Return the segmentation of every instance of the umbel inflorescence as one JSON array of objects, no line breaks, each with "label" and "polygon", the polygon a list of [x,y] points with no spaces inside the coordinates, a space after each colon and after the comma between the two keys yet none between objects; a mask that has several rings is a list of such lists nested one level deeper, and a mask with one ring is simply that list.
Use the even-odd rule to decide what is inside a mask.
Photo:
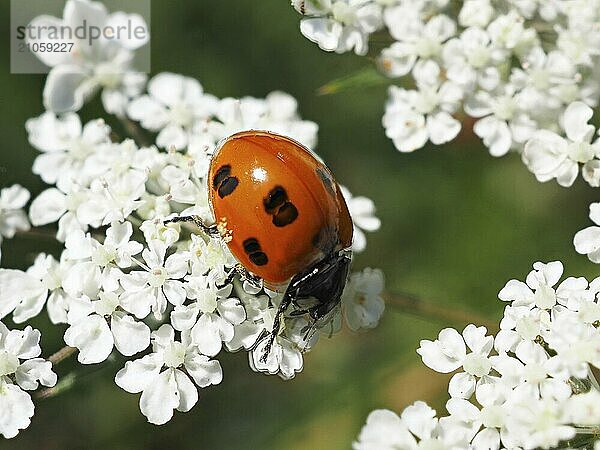
[{"label": "umbel inflorescence", "polygon": [[583,277],[568,277],[561,281],[564,266],[556,260],[547,264],[536,262],[524,281],[510,280],[497,296],[507,304],[496,336],[488,335],[486,328],[470,324],[461,332],[451,328],[443,329],[435,341],[422,340],[417,351],[426,365],[437,372],[448,373],[455,372],[448,384],[447,415],[436,416],[436,411],[420,401],[406,408],[399,416],[387,409],[372,412],[353,446],[356,450],[437,448],[466,449],[598,448],[598,427],[600,423],[600,387],[593,370],[600,368],[600,304],[598,300],[600,277],[589,282]]},{"label": "umbel inflorescence", "polygon": [[[580,173],[589,186],[600,187],[600,139],[591,121],[600,96],[600,3],[596,0],[465,0],[292,0],[292,6],[303,15],[299,31],[325,51],[373,56],[379,73],[388,77],[389,90],[383,121],[385,132],[400,152],[413,152],[430,142],[437,146],[454,140],[465,127],[471,127],[493,157],[516,152],[540,183],[554,179],[563,187],[571,187]],[[559,261],[546,264],[536,263],[525,282],[510,280],[498,295],[507,305],[496,336],[487,335],[486,328],[469,325],[461,332],[447,327],[435,341],[422,340],[418,352],[427,366],[442,373],[455,372],[448,386],[447,415],[439,415],[422,401],[406,408],[399,416],[388,410],[374,410],[354,444],[354,449],[471,449],[600,448],[600,387],[597,380],[600,357],[599,281],[570,277],[559,283],[563,268]],[[589,216],[595,224],[575,234],[575,250],[600,263],[600,204],[592,203]],[[345,86],[360,87],[365,73],[328,86],[328,90]]]},{"label": "umbel inflorescence", "polygon": [[325,51],[349,52],[376,57],[378,71],[391,79],[383,122],[386,134],[400,152],[411,152],[431,143],[440,145],[455,139],[463,127],[470,126],[493,156],[502,156],[511,151],[519,153],[524,163],[540,182],[556,179],[561,186],[571,186],[581,170],[583,178],[593,187],[600,186],[600,146],[587,122],[592,116],[591,107],[597,106],[600,93],[600,1],[591,0],[293,0],[292,5],[305,16],[300,23],[301,32]]},{"label": "umbel inflorescence", "polygon": [[[148,80],[131,66],[135,44],[118,41],[101,41],[72,60],[44,61],[53,66],[44,89],[45,112],[25,123],[30,144],[40,152],[31,169],[49,186],[29,204],[29,222],[22,209],[30,199],[27,190],[17,185],[2,190],[0,197],[0,236],[9,237],[32,226],[56,226],[55,238],[65,245],[60,255],[40,254],[28,270],[0,269],[0,319],[10,315],[15,323],[25,323],[45,310],[53,324],[64,327],[64,342],[77,350],[80,364],[100,364],[116,351],[127,360],[114,378],[117,385],[130,393],[141,393],[140,409],[150,422],[162,425],[171,419],[175,410],[187,412],[198,402],[198,389],[221,383],[223,375],[218,356],[221,351],[246,351],[251,369],[291,380],[303,367],[303,354],[318,343],[319,330],[307,339],[306,329],[310,324],[306,316],[286,317],[266,360],[261,358],[282,294],[230,275],[237,264],[223,239],[165,220],[176,215],[197,215],[207,223],[216,222],[209,207],[206,177],[211,156],[220,140],[240,130],[261,129],[292,137],[311,149],[317,145],[317,124],[299,118],[296,99],[282,92],[272,92],[265,98],[218,98],[205,92],[198,80],[174,73],[160,73]],[[39,358],[39,330],[9,331],[0,325],[0,434],[11,438],[28,425],[34,409],[30,397],[25,391],[57,383],[50,363]],[[383,312],[383,277],[381,271],[368,269],[351,275],[343,297],[341,310],[350,329],[374,328]],[[354,197],[344,188],[344,194],[355,225],[353,249],[357,253],[367,245],[363,231],[376,231],[381,224],[374,214],[374,203],[365,197]],[[108,12],[100,2],[68,0],[63,19],[36,18],[39,26],[46,20],[69,23],[87,17],[96,21],[143,20],[138,16]],[[83,124],[77,112],[99,90],[106,113],[122,123],[131,136],[121,136],[101,118]],[[338,331],[342,323],[340,310],[322,331],[326,337]],[[27,344],[20,348],[12,342],[22,334]]]}]

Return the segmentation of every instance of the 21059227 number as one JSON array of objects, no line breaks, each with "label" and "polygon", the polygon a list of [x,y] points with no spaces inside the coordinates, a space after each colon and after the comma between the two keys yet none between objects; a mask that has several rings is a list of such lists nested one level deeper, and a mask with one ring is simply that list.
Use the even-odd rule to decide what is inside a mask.
[{"label": "21059227 number", "polygon": [[34,53],[42,52],[53,53],[70,53],[73,48],[74,44],[73,42],[67,43],[63,42],[51,43],[27,43],[23,42],[19,44],[18,52],[24,52],[27,50]]}]

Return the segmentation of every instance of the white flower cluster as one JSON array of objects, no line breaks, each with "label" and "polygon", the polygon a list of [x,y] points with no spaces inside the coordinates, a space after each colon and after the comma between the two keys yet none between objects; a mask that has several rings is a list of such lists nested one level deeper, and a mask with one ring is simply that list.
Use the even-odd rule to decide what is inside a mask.
[{"label": "white flower cluster", "polygon": [[[42,62],[52,68],[47,78],[43,94],[44,104],[47,109],[58,113],[79,110],[87,99],[99,90],[102,90],[101,98],[106,111],[120,115],[124,114],[124,107],[131,97],[139,94],[146,81],[145,74],[136,72],[133,67],[134,50],[146,45],[150,34],[120,33],[112,39],[108,39],[104,36],[91,42],[85,39],[79,39],[76,31],[72,36],[64,35],[60,42],[72,45],[69,52],[49,52],[41,51],[34,53]],[[148,29],[144,19],[138,14],[127,14],[123,12],[109,13],[103,3],[86,0],[68,0],[65,5],[62,19],[46,15],[37,17],[28,25],[39,32],[27,37],[28,44],[53,45],[58,41],[50,38],[53,30],[60,30],[65,27],[72,30],[83,27],[95,27],[99,30],[110,26],[112,30],[127,29]]]},{"label": "white flower cluster", "polygon": [[592,203],[589,208],[589,217],[594,222],[595,226],[590,226],[576,233],[574,240],[574,245],[577,252],[581,254],[586,254],[591,261],[597,264],[600,263],[600,203]]},{"label": "white flower cluster", "polygon": [[[30,197],[29,193],[26,189],[19,185],[14,185],[0,190],[0,247],[2,243],[3,237],[10,239],[14,236],[17,231],[26,231],[30,229],[30,225],[26,214],[23,210]],[[2,255],[0,248],[0,261]]]},{"label": "white flower cluster", "polygon": [[[52,370],[52,363],[39,357],[41,353],[41,349],[39,345],[41,335],[39,331],[28,326],[23,330],[10,330],[0,321],[0,434],[7,438],[15,437],[20,430],[28,427],[34,412],[34,405],[29,393],[25,392],[36,390],[40,385],[50,387],[54,386],[57,381],[57,376]],[[0,282],[4,287],[4,281],[0,274]]]},{"label": "white flower cluster", "polygon": [[401,78],[401,86],[390,86],[383,122],[387,135],[401,152],[411,152],[424,146],[429,141],[438,146],[456,138],[462,127],[461,122],[474,122],[473,130],[493,156],[501,156],[512,150],[522,154],[523,161],[541,182],[556,178],[559,184],[570,187],[582,166],[583,178],[593,186],[600,186],[600,156],[597,144],[590,144],[595,130],[586,122],[593,116],[590,107],[597,107],[600,90],[600,0],[547,1],[525,0],[467,0],[463,2],[444,0],[295,0],[291,3],[300,13],[310,16],[301,20],[300,29],[305,36],[327,51],[345,52],[353,49],[360,55],[367,54],[369,37],[375,31],[392,39],[393,43],[378,54],[379,69],[391,78]]},{"label": "white flower cluster", "polygon": [[486,328],[469,325],[461,333],[451,328],[443,329],[435,341],[422,340],[418,351],[425,365],[441,373],[454,373],[448,387],[450,398],[446,404],[448,415],[438,418],[435,411],[422,402],[417,402],[403,411],[400,417],[391,411],[378,410],[371,413],[354,446],[357,450],[377,450],[397,448],[500,449],[524,449],[568,447],[577,439],[580,445],[592,445],[598,437],[594,432],[600,424],[600,388],[591,368],[600,368],[600,277],[588,283],[585,278],[568,277],[559,283],[564,268],[560,262],[543,263],[537,262],[524,281],[510,280],[500,292],[498,297],[507,303],[497,336],[486,335]]},{"label": "white flower cluster", "polygon": [[[317,137],[317,124],[299,119],[296,100],[283,92],[273,92],[265,98],[220,99],[205,92],[197,80],[173,73],[161,73],[121,98],[117,111],[104,102],[107,111],[117,114],[137,141],[119,138],[101,118],[83,124],[76,111],[87,97],[59,76],[67,63],[59,62],[47,79],[45,99],[75,99],[26,122],[30,145],[41,151],[32,168],[50,186],[32,201],[28,215],[34,226],[57,224],[56,238],[65,244],[59,258],[41,253],[27,271],[0,269],[0,319],[10,315],[15,323],[24,323],[46,309],[52,324],[66,324],[64,342],[78,350],[78,361],[83,364],[102,363],[115,351],[129,359],[116,375],[116,384],[130,393],[141,393],[140,409],[150,422],[164,425],[176,411],[189,411],[198,400],[198,389],[221,383],[223,374],[217,357],[221,351],[247,351],[251,369],[291,380],[303,367],[303,353],[313,347],[320,334],[306,316],[286,317],[267,359],[263,357],[282,294],[233,277],[236,262],[222,238],[203,234],[200,230],[183,230],[179,224],[164,222],[175,214],[200,216],[209,223],[214,221],[209,204],[206,179],[211,157],[219,140],[241,130],[260,129],[287,135],[314,149]],[[374,328],[383,314],[383,276],[380,270],[368,269],[351,275],[341,305],[323,331],[328,336],[340,328],[342,314],[351,330]],[[353,250],[359,252],[367,246],[363,231],[375,231],[381,226],[371,199],[352,196],[346,188],[342,189],[355,225]],[[7,237],[29,225],[23,213],[16,211],[28,201],[28,193],[17,186],[3,191],[0,203],[0,232]],[[94,17],[96,21],[113,20],[100,3],[81,0],[68,0],[63,21]],[[116,93],[95,78],[106,60],[85,61],[85,85],[95,79],[111,99]],[[11,411],[19,406],[8,398],[6,406]],[[96,49],[103,55],[105,42]],[[59,20],[42,16],[38,21]],[[132,52],[126,45],[118,51]],[[5,416],[0,411],[0,428]]]}]

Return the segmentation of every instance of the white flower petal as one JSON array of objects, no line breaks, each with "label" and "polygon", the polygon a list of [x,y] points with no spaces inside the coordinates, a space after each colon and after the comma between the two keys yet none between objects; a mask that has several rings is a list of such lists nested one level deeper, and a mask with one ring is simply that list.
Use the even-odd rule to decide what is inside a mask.
[{"label": "white flower petal", "polygon": [[456,397],[461,398],[468,399],[472,396],[475,391],[476,382],[473,376],[464,372],[459,372],[452,377],[450,381],[448,390],[451,397]]},{"label": "white flower petal", "polygon": [[108,325],[104,319],[97,315],[91,315],[70,326],[66,331],[64,337],[65,343],[69,346],[78,348],[79,352],[78,361],[84,364],[92,364],[101,362],[107,359],[113,348],[113,336]]},{"label": "white flower petal", "polygon": [[505,155],[510,149],[512,142],[512,138],[510,130],[506,122],[499,120],[492,116],[488,116],[481,119],[476,122],[473,128],[475,134],[482,138],[484,145],[488,148],[491,155],[497,157]]},{"label": "white flower petal", "polygon": [[126,356],[131,356],[146,349],[150,344],[150,329],[145,323],[137,321],[131,316],[120,313],[116,313],[111,316],[111,330],[113,334],[115,346],[120,353]]},{"label": "white flower petal", "polygon": [[241,324],[246,318],[246,311],[237,298],[227,298],[219,301],[217,305],[217,309],[222,318],[235,325]]},{"label": "white flower petal", "polygon": [[97,86],[85,84],[88,75],[81,67],[74,65],[59,65],[51,70],[46,79],[43,95],[44,106],[49,110],[58,113],[70,111],[77,111],[82,107],[85,100]]},{"label": "white flower petal", "polygon": [[52,363],[41,358],[35,358],[23,362],[18,368],[15,374],[15,378],[18,384],[22,389],[29,390],[36,390],[41,383],[44,386],[51,387],[55,385],[57,381],[57,375],[52,370]]},{"label": "white flower petal", "polygon": [[413,434],[423,440],[431,437],[437,425],[436,412],[425,403],[421,401],[418,401],[404,409],[401,415],[401,419]]},{"label": "white flower petal", "polygon": [[233,337],[233,325],[214,314],[203,314],[191,331],[193,342],[197,345],[199,350],[204,354],[210,356],[215,356],[221,351],[223,340],[228,341]]},{"label": "white flower petal", "polygon": [[46,224],[56,222],[67,210],[65,194],[54,188],[51,188],[44,191],[34,199],[30,207],[29,213],[31,222],[35,226],[45,225]]},{"label": "white flower petal", "polygon": [[458,134],[460,132],[461,126],[460,122],[453,117],[448,112],[441,111],[433,115],[429,115],[427,118],[427,128],[429,133],[429,137],[432,143],[436,145],[441,145],[454,139]]},{"label": "white flower petal", "polygon": [[126,362],[124,367],[116,374],[115,379],[116,384],[127,392],[133,393],[137,393],[141,392],[154,382],[163,364],[158,355],[154,353],[142,358]]},{"label": "white flower petal", "polygon": [[342,35],[343,29],[342,25],[335,20],[322,18],[301,19],[300,28],[301,33],[310,40],[318,44],[321,49],[327,51],[334,51],[338,49],[339,42]]},{"label": "white flower petal", "polygon": [[[590,226],[576,233],[573,241],[576,251],[581,254],[591,254],[597,251],[600,247],[600,227],[594,226]],[[600,261],[592,261],[595,262],[600,262]]]},{"label": "white flower petal", "polygon": [[570,104],[566,109],[563,118],[563,125],[568,138],[572,141],[577,142],[589,142],[595,130],[595,127],[586,123],[593,117],[593,111],[589,106],[582,102],[577,101]]},{"label": "white flower petal", "polygon": [[434,370],[444,373],[449,373],[461,366],[466,354],[466,347],[462,337],[455,329],[447,328],[440,332],[438,340],[434,341],[422,340],[419,348],[416,352],[422,357],[423,363]]},{"label": "white flower petal", "polygon": [[0,433],[7,439],[15,437],[20,430],[28,427],[34,412],[34,405],[29,394],[25,392],[19,387],[13,384],[8,383],[2,378],[0,378]]},{"label": "white flower petal", "polygon": [[179,370],[175,369],[174,372],[176,382],[179,395],[179,405],[177,406],[177,410],[183,412],[188,412],[198,402],[198,390],[186,374]]},{"label": "white flower petal", "polygon": [[179,407],[180,403],[180,396],[173,369],[167,369],[153,379],[153,381],[143,390],[140,400],[140,410],[147,418],[149,422],[158,425],[164,424],[172,418],[174,409]]},{"label": "white flower petal", "polygon": [[221,383],[223,376],[221,365],[218,360],[211,360],[206,356],[195,353],[186,355],[185,363],[185,367],[190,376],[192,377],[197,385],[202,388],[206,387],[210,385],[215,385]]},{"label": "white flower petal", "polygon": [[4,348],[7,352],[12,354],[21,359],[28,359],[38,357],[41,353],[41,349],[39,345],[41,334],[38,330],[34,329],[30,326],[28,326],[23,330],[11,330],[5,338],[4,343]]}]

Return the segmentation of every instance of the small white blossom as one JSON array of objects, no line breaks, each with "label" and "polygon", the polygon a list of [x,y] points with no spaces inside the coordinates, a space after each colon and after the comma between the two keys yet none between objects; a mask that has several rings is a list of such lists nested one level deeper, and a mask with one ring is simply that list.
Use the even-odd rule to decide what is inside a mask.
[{"label": "small white blossom", "polygon": [[277,374],[284,380],[288,380],[294,377],[296,373],[303,369],[303,357],[301,352],[298,347],[285,337],[277,336],[274,341],[271,349],[265,361],[262,360],[268,340],[271,336],[267,336],[260,340],[254,349],[248,353],[250,367],[257,372],[265,372],[272,375]]},{"label": "small white blossom", "polygon": [[322,50],[342,53],[353,50],[357,55],[365,55],[368,50],[368,36],[382,26],[382,13],[381,6],[376,2],[368,0],[328,0],[317,2],[309,2],[312,7],[305,9],[305,13],[316,17],[303,18],[300,23],[300,30],[305,37],[318,44]]},{"label": "small white blossom", "polygon": [[173,147],[177,149],[183,149],[188,145],[189,139],[188,134],[196,121],[206,119],[212,115],[216,108],[217,99],[213,96],[204,93],[201,85],[197,80],[172,73],[159,73],[148,82],[148,94],[136,98],[128,105],[127,112],[132,119],[140,122],[143,127],[152,131],[159,131],[157,138],[157,146],[164,148]]},{"label": "small white blossom", "polygon": [[520,108],[520,95],[514,85],[507,84],[500,86],[492,92],[481,90],[477,91],[473,96],[468,98],[464,106],[466,113],[473,117],[480,118],[475,124],[473,130],[476,135],[480,137],[492,156],[503,156],[512,148],[520,148],[533,133],[535,129],[535,124],[525,111]]},{"label": "small white blossom", "polygon": [[389,410],[376,410],[371,412],[357,439],[351,447],[355,450],[368,450],[421,449],[428,449],[447,448],[450,443],[445,441],[442,429],[439,425],[436,416],[436,411],[423,402],[418,401],[405,409],[400,416]]},{"label": "small white blossom", "polygon": [[384,288],[384,277],[381,270],[368,268],[360,272],[352,274],[347,283],[342,296],[342,301],[344,316],[349,328],[355,331],[362,329],[374,328],[378,323],[382,315],[385,308],[385,304],[381,295]]},{"label": "small white blossom", "polygon": [[[49,111],[62,112],[79,110],[87,99],[99,89],[104,89],[102,98],[107,109],[118,114],[122,113],[120,107],[127,98],[139,93],[140,79],[143,75],[131,75],[132,71],[133,50],[145,45],[149,39],[147,31],[141,39],[137,33],[117,39],[97,39],[92,42],[78,38],[76,33],[74,39],[65,39],[60,42],[73,44],[73,49],[69,52],[36,52],[35,55],[45,64],[52,67],[45,84],[44,93],[44,104]],[[120,12],[109,14],[105,6],[100,2],[81,0],[68,0],[65,5],[62,19],[46,15],[39,16],[33,19],[29,26],[42,32],[26,37],[29,44],[54,44],[58,41],[49,38],[51,32],[43,32],[65,26],[73,30],[79,27],[92,25],[101,29],[108,25],[115,29],[128,26],[140,27],[148,31],[144,18],[136,14],[127,14]]]},{"label": "small white blossom", "polygon": [[424,146],[428,140],[437,145],[445,143],[455,138],[461,129],[461,123],[451,115],[456,111],[462,96],[462,90],[452,82],[440,80],[440,67],[432,61],[418,62],[413,72],[421,74],[417,90],[408,90],[394,86],[389,87],[389,98],[383,120],[387,136],[393,141],[396,148],[402,152],[411,152]]},{"label": "small white blossom", "polygon": [[166,257],[167,245],[160,240],[152,240],[148,242],[148,248],[141,253],[145,263],[137,263],[145,270],[141,271],[133,271],[121,278],[121,283],[125,291],[120,296],[120,302],[124,309],[140,319],[144,318],[152,311],[157,319],[161,319],[167,308],[167,301],[175,306],[182,305],[186,297],[186,293],[182,279],[188,273],[188,256],[184,253],[176,253]]},{"label": "small white blossom", "polygon": [[378,230],[381,225],[380,219],[375,216],[375,206],[373,201],[367,197],[361,196],[353,197],[349,190],[344,186],[340,186],[344,198],[347,204],[353,223],[353,235],[352,250],[355,252],[362,252],[366,247],[366,237],[363,231],[373,232]]},{"label": "small white blossom", "polygon": [[533,401],[521,402],[513,407],[507,419],[507,428],[512,435],[521,442],[521,446],[528,449],[543,448],[555,448],[560,442],[572,438],[576,433],[575,427],[569,426],[564,417],[561,404],[555,400],[546,399],[538,401]]},{"label": "small white blossom", "polygon": [[[447,328],[441,331],[436,341],[422,340],[417,353],[421,355],[424,364],[436,371],[444,373],[449,373],[462,366],[464,372],[456,373],[450,382],[450,395],[467,398],[471,396],[480,380],[487,382],[487,376],[492,368],[492,364],[489,355],[493,347],[493,336],[486,336],[486,327],[477,327],[471,324],[463,330],[462,337],[455,329]],[[472,351],[467,354],[467,348]]]},{"label": "small white blossom", "polygon": [[222,344],[230,342],[234,336],[234,327],[242,323],[246,317],[246,313],[238,298],[228,296],[231,292],[231,286],[220,289],[210,284],[207,276],[193,276],[187,278],[186,290],[188,298],[194,301],[189,305],[176,308],[172,314],[172,320],[175,325],[185,317],[185,324],[177,328],[184,329],[191,329],[191,339],[201,352],[209,356],[216,356],[221,350]]},{"label": "small white blossom", "polygon": [[37,226],[49,224],[58,221],[58,226],[57,239],[64,242],[67,236],[76,231],[86,231],[88,227],[78,216],[77,212],[79,207],[85,200],[85,194],[79,190],[71,190],[67,193],[56,188],[48,188],[40,193],[31,203],[29,211],[29,215],[32,225]]},{"label": "small white blossom", "polygon": [[525,146],[523,153],[523,160],[539,181],[544,182],[554,178],[562,186],[568,187],[573,184],[579,172],[579,165],[582,164],[582,173],[585,180],[592,186],[600,186],[600,140],[592,141],[595,130],[594,126],[588,124],[593,112],[590,107],[581,102],[574,102],[568,106],[562,118],[562,125],[566,134],[566,139],[555,133],[547,130],[540,130],[535,133]]},{"label": "small white blossom", "polygon": [[142,204],[141,198],[145,190],[145,184],[147,180],[147,174],[137,170],[130,170],[119,176],[111,172],[102,178],[93,180],[89,189],[85,194],[85,199],[77,208],[77,217],[80,222],[95,227],[106,225],[116,221],[123,221]]},{"label": "small white blossom", "polygon": [[600,203],[592,203],[589,208],[589,217],[597,226],[590,226],[580,231],[575,235],[573,240],[576,251],[581,254],[587,254],[588,258],[595,263],[600,263]]},{"label": "small white blossom", "polygon": [[57,383],[57,376],[52,370],[52,364],[40,357],[41,351],[39,344],[41,335],[39,331],[27,326],[23,331],[17,330],[10,330],[0,321],[0,433],[6,438],[11,438],[16,436],[20,430],[28,427],[34,412],[34,405],[30,395],[25,391],[37,389],[41,385],[51,387]]},{"label": "small white blossom", "polygon": [[[397,41],[388,48],[383,50],[381,54],[381,64],[386,73],[390,76],[395,77],[406,75],[415,67],[415,63],[420,60],[436,60],[441,54],[443,43],[455,35],[456,31],[456,23],[446,15],[437,15],[424,22],[421,17],[421,12],[408,4],[400,4],[398,7],[387,8],[384,15],[386,24],[393,38]],[[420,78],[418,74],[414,74],[416,81]]]},{"label": "small white blossom", "polygon": [[494,15],[495,11],[490,0],[465,0],[462,5],[461,9],[458,16],[458,20],[459,24],[465,27],[476,27],[483,28],[487,26]]},{"label": "small white blossom", "polygon": [[70,327],[66,331],[64,337],[66,344],[79,350],[78,360],[83,364],[92,364],[101,362],[107,359],[114,347],[125,356],[131,356],[146,349],[150,344],[150,328],[144,323],[127,314],[121,306],[118,291],[118,280],[123,274],[117,269],[113,269],[103,281],[103,289],[98,292],[97,299],[91,300],[86,297],[81,297],[78,301],[78,315],[71,314],[69,318]]},{"label": "small white blossom", "polygon": [[566,404],[564,412],[568,422],[584,426],[596,426],[600,421],[600,391],[593,389],[588,392],[570,397]]},{"label": "small white blossom", "polygon": [[489,24],[487,30],[495,44],[506,49],[512,50],[519,55],[525,54],[536,44],[538,39],[536,30],[525,25],[523,17],[515,10],[511,10],[506,14],[499,16]]},{"label": "small white blossom", "polygon": [[128,361],[122,369],[115,375],[115,381],[118,386],[130,393],[142,393],[140,400],[140,410],[147,418],[150,423],[160,425],[166,423],[172,418],[174,409],[183,412],[189,411],[198,402],[198,395],[197,386],[202,388],[218,384],[222,381],[223,374],[220,364],[217,360],[211,360],[199,352],[184,332],[180,341],[175,339],[175,333],[171,325],[162,325],[158,330],[152,333],[152,343],[153,353],[133,361]]},{"label": "small white blossom", "polygon": [[82,186],[88,186],[92,179],[93,174],[85,170],[85,164],[88,157],[101,150],[99,147],[109,143],[110,127],[100,119],[90,121],[83,128],[79,116],[72,112],[59,117],[53,113],[48,111],[38,117],[29,119],[26,123],[30,144],[43,153],[36,158],[33,165],[32,171],[41,177],[46,184],[56,184],[63,192],[67,192],[72,182]]},{"label": "small white blossom", "polygon": [[495,89],[501,81],[501,75],[498,66],[504,62],[507,56],[507,52],[493,45],[490,36],[485,30],[475,27],[471,27],[464,30],[459,37],[448,40],[441,51],[448,79],[460,86],[466,92],[473,92],[480,87],[488,92]]},{"label": "small white blossom", "polygon": [[39,314],[47,302],[48,313],[53,324],[67,322],[67,312],[71,297],[63,290],[63,283],[74,264],[63,258],[59,263],[50,255],[42,254],[37,255],[34,263],[26,272],[12,269],[0,269],[0,281],[3,287],[0,293],[0,319],[12,313],[12,318],[15,323],[23,323]]}]

